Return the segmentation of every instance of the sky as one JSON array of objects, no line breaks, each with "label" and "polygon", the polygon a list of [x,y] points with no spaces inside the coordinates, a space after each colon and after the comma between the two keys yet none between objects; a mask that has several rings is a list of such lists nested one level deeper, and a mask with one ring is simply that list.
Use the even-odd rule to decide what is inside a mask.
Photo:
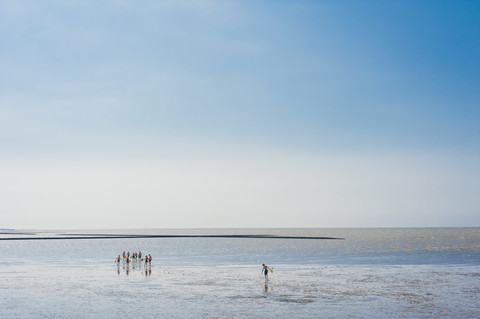
[{"label": "sky", "polygon": [[76,229],[83,228],[326,227],[480,227],[480,1],[285,1],[214,1],[44,0],[0,0],[0,228]]}]

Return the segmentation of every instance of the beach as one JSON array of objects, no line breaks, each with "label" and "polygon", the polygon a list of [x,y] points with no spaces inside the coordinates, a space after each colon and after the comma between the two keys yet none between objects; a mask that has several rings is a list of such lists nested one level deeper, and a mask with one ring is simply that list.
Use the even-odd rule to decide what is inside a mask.
[{"label": "beach", "polygon": [[[3,318],[115,318],[134,315],[162,318],[445,318],[478,318],[480,314],[477,301],[480,284],[480,230],[476,228],[428,228],[424,229],[407,228],[403,229],[241,229],[191,230],[116,230],[113,234],[133,235],[247,235],[341,237],[345,240],[266,238],[187,237],[111,238],[36,240],[0,240],[1,255],[0,260],[0,307]],[[147,267],[140,261],[115,263],[114,258],[124,250],[139,251],[153,255],[152,267]],[[48,232],[33,232],[31,236],[58,238],[79,233],[78,231]],[[265,285],[261,267],[263,262],[274,269]],[[112,230],[92,230],[81,234],[112,234]]]}]

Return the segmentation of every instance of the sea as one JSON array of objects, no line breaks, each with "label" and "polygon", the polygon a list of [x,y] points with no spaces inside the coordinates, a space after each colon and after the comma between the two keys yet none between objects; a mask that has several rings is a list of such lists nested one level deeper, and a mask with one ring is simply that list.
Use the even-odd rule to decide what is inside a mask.
[{"label": "sea", "polygon": [[[0,318],[322,318],[480,318],[480,228],[377,228],[363,229],[304,228],[300,229],[147,229],[103,230],[0,230]],[[141,252],[152,256],[151,265],[139,260],[115,262],[116,257],[124,252]],[[266,282],[262,269],[262,263],[273,269]],[[330,237],[338,239],[313,239],[307,237]],[[141,237],[146,235],[169,235],[165,237]]]}]

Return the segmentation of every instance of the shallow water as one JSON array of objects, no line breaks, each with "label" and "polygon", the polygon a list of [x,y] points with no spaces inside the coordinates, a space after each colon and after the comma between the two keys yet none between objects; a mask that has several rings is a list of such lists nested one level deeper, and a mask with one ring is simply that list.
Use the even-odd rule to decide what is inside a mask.
[{"label": "shallow water", "polygon": [[[270,234],[345,237],[347,240],[327,240],[208,238],[157,238],[0,241],[0,308],[3,318],[117,318],[123,315],[135,315],[164,318],[436,318],[480,318],[480,311],[477,300],[480,292],[480,228],[452,228],[448,229],[349,229],[183,230],[101,231],[105,233],[242,234]],[[140,250],[153,256],[152,267],[145,267],[142,262],[116,264],[113,259],[124,250]],[[263,262],[275,268],[266,286],[260,269]],[[59,233],[49,232],[51,237]]]}]

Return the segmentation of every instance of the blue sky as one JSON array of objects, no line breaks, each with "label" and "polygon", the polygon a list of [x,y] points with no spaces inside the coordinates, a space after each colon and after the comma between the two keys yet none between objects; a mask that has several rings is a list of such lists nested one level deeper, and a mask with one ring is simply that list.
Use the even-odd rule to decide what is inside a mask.
[{"label": "blue sky", "polygon": [[1,1],[0,8],[0,123],[0,190],[5,197],[0,207],[4,227],[270,227],[480,226],[480,42],[480,5],[477,1],[174,1]]}]

